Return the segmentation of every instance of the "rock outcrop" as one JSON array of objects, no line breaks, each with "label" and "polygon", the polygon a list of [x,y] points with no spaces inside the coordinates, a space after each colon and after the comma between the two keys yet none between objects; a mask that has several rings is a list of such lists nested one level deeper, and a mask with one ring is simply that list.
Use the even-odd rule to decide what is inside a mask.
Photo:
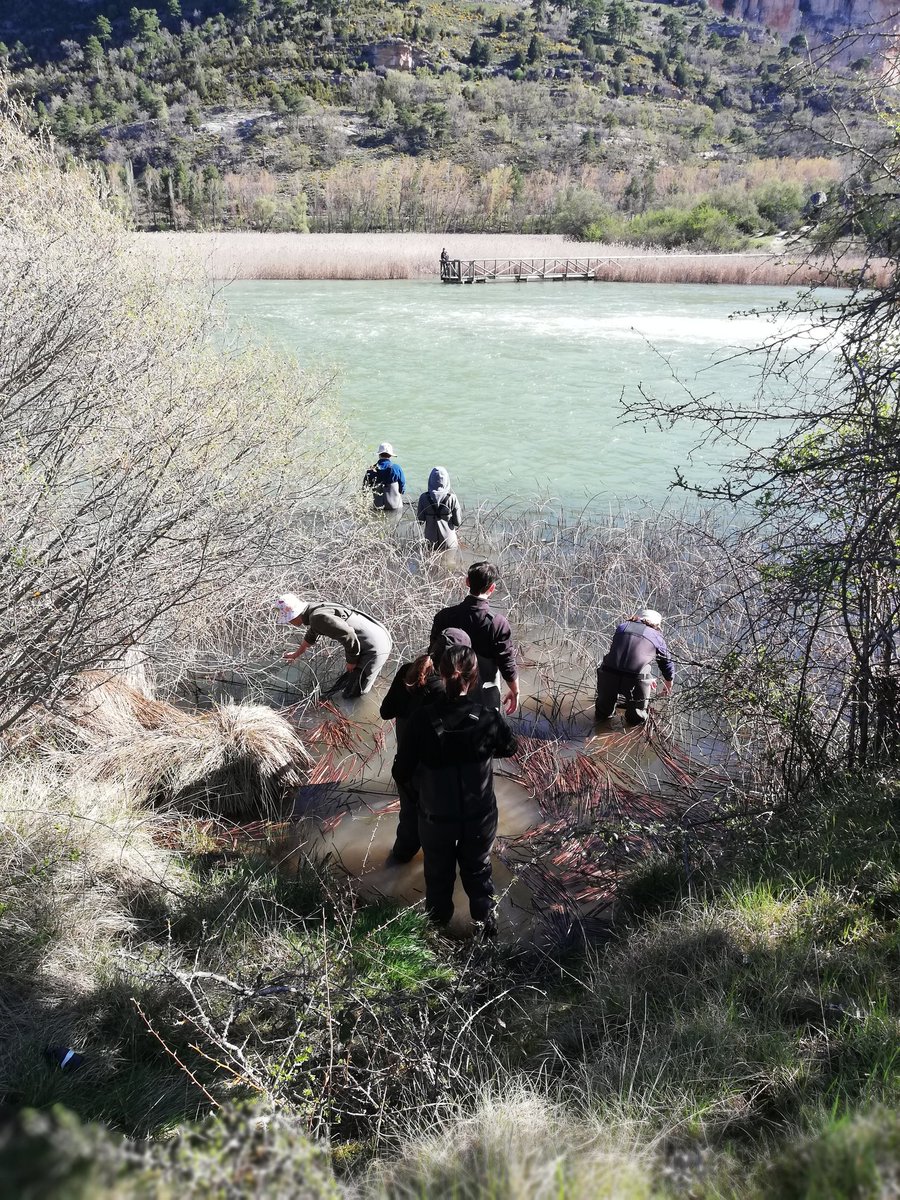
[{"label": "rock outcrop", "polygon": [[411,71],[423,63],[425,56],[405,39],[386,39],[386,40],[366,46],[363,51],[363,57],[374,69]]},{"label": "rock outcrop", "polygon": [[898,57],[898,35],[900,28],[897,0],[711,0],[712,7],[724,13],[773,30],[787,40],[798,34],[804,34],[813,48],[843,40],[837,47],[839,61],[848,62],[869,56],[875,64],[885,67],[896,65]]}]

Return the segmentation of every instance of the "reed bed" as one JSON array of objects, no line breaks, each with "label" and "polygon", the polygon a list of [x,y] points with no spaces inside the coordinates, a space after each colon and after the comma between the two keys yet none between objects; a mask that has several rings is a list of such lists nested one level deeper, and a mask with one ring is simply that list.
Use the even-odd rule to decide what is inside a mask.
[{"label": "reed bed", "polygon": [[482,557],[499,562],[502,576],[494,604],[509,616],[524,662],[537,661],[534,688],[541,693],[537,716],[523,718],[524,725],[553,726],[552,736],[580,736],[593,702],[594,672],[616,624],[645,604],[664,613],[666,638],[679,664],[678,688],[665,713],[672,744],[701,748],[705,762],[720,755],[722,768],[738,762],[754,731],[748,723],[736,739],[724,711],[702,716],[690,693],[719,652],[739,642],[747,617],[743,601],[752,567],[736,548],[735,537],[714,515],[673,508],[636,513],[620,508],[570,513],[551,506],[528,515],[494,505],[470,513],[464,531],[469,549],[449,563],[430,554],[417,527],[387,525],[362,512],[338,511],[321,515],[297,535],[297,543],[276,572],[245,576],[204,611],[184,614],[180,626],[151,650],[163,695],[191,697],[199,679],[207,689],[223,688],[233,699],[281,705],[320,700],[343,667],[343,659],[326,640],[288,669],[280,659],[299,634],[274,626],[273,596],[284,590],[359,607],[385,623],[393,636],[394,654],[383,677],[426,648],[434,613],[465,595],[465,565]]},{"label": "reed bed", "polygon": [[795,286],[842,282],[846,277],[857,281],[864,268],[882,278],[888,267],[868,264],[860,257],[846,256],[838,267],[828,261],[809,258],[801,252],[714,254],[667,253],[635,246],[571,241],[560,235],[478,235],[406,233],[324,234],[260,233],[255,232],[133,234],[138,241],[191,278],[204,275],[214,280],[392,280],[437,279],[440,250],[445,247],[452,259],[614,257],[617,261],[601,267],[595,278],[607,282],[684,283]]},{"label": "reed bed", "polygon": [[[520,718],[519,777],[538,802],[542,819],[522,837],[498,843],[498,856],[531,895],[533,912],[552,945],[590,938],[607,931],[619,889],[638,863],[688,838],[701,855],[704,842],[714,846],[739,807],[731,802],[737,785],[751,785],[743,752],[754,731],[748,724],[736,738],[727,712],[706,717],[696,709],[691,689],[720,650],[738,640],[745,609],[731,600],[745,582],[714,517],[674,509],[636,514],[624,509],[569,514],[550,508],[528,514],[487,507],[470,515],[467,534],[472,549],[454,563],[435,558],[423,545],[417,531],[346,511],[323,516],[297,547],[294,562],[274,580],[256,580],[261,591],[225,598],[226,623],[206,612],[194,646],[168,644],[175,676],[163,664],[159,673],[181,688],[186,668],[210,679],[226,676],[235,694],[278,702],[288,689],[279,658],[300,632],[275,628],[271,599],[279,590],[332,599],[361,608],[386,622],[394,637],[395,655],[384,676],[426,647],[434,612],[464,596],[464,566],[482,556],[498,561],[503,575],[495,604],[509,614],[523,657],[525,698],[539,690],[539,704]],[[345,715],[332,704],[313,701],[328,694],[329,680],[343,670],[343,657],[327,644],[320,644],[290,669],[290,692],[313,700],[304,713],[305,737],[317,760],[298,798],[304,812],[331,827],[360,804],[345,785],[384,787],[381,731],[370,712]],[[595,666],[606,649],[614,625],[645,603],[664,612],[666,637],[679,663],[678,688],[650,729],[613,742],[613,751],[589,742]]]}]

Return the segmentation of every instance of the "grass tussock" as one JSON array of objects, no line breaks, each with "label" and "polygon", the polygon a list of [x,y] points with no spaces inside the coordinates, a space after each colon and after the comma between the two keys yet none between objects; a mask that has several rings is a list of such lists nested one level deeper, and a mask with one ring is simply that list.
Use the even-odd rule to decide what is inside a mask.
[{"label": "grass tussock", "polygon": [[647,1200],[654,1194],[652,1174],[653,1147],[638,1148],[628,1140],[627,1129],[610,1130],[603,1121],[580,1113],[520,1083],[511,1083],[502,1093],[482,1097],[471,1112],[462,1115],[430,1136],[412,1138],[397,1159],[377,1165],[370,1173],[360,1194],[382,1200],[416,1200],[422,1196],[452,1196],[462,1200],[564,1200],[593,1197],[599,1200]]},{"label": "grass tussock", "polygon": [[210,1200],[227,1197],[266,1197],[275,1200],[340,1200],[344,1194],[334,1178],[326,1151],[306,1139],[300,1121],[282,1115],[235,1109],[217,1119],[177,1127],[165,1141],[153,1144],[124,1142],[98,1125],[83,1124],[70,1112],[59,1108],[46,1112],[30,1111],[6,1123],[0,1134],[0,1174],[9,1193],[23,1200]]},{"label": "grass tussock", "polygon": [[188,802],[224,816],[267,816],[279,811],[287,791],[302,782],[311,759],[294,725],[268,705],[215,704],[209,712],[185,711],[150,696],[114,674],[85,676],[78,698],[67,707],[58,725],[74,737],[79,750],[72,761],[79,778],[99,781],[122,780],[131,792],[158,805]]},{"label": "grass tussock", "polygon": [[216,280],[362,280],[437,279],[440,250],[446,248],[451,258],[474,259],[610,258],[610,262],[600,268],[596,279],[609,282],[678,283],[795,286],[840,282],[842,275],[856,277],[870,263],[848,255],[839,264],[807,259],[803,252],[712,254],[664,253],[648,248],[589,242],[574,243],[560,235],[366,234],[221,233],[160,233],[133,235],[191,278],[202,272]]},{"label": "grass tussock", "polygon": [[[132,804],[115,785],[76,781],[47,766],[7,763],[0,775],[0,1017],[6,1034],[0,1045],[0,1089],[8,1103],[76,1102],[79,1091],[92,1097],[96,1087],[109,1087],[98,1109],[112,1119],[118,1105],[127,1114],[133,1105],[149,1110],[166,1102],[172,1091],[184,1093],[182,1082],[147,1074],[134,1061],[127,989],[122,986],[116,956],[121,948],[141,939],[141,913],[179,894],[187,879],[177,862],[155,843],[153,834],[159,819]],[[53,1070],[43,1057],[47,1045],[77,1046],[87,1059],[77,1076]],[[123,1080],[130,1076],[133,1094],[125,1098]]]}]

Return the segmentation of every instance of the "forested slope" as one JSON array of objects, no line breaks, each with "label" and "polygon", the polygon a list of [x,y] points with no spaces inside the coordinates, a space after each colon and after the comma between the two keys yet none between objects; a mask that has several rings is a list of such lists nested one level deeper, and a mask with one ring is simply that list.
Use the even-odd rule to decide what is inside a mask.
[{"label": "forested slope", "polygon": [[[108,197],[136,224],[151,228],[550,230],[646,240],[733,246],[745,236],[795,224],[811,192],[829,184],[839,169],[821,158],[821,140],[838,108],[851,125],[871,121],[863,61],[814,85],[792,70],[806,51],[802,36],[785,47],[775,35],[708,10],[705,0],[677,7],[630,0],[577,0],[572,7],[536,0],[525,6],[502,0],[425,0],[417,5],[367,0],[166,0],[140,7],[118,0],[20,5],[0,4],[0,38],[12,90],[71,152],[101,163]],[[685,212],[706,201],[691,223],[646,218],[669,206]]]}]

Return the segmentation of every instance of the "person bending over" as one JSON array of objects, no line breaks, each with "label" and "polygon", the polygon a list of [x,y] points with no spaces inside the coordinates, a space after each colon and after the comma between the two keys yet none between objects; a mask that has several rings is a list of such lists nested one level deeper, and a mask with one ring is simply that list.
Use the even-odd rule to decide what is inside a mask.
[{"label": "person bending over", "polygon": [[441,651],[440,634],[447,628],[460,628],[469,635],[473,649],[477,655],[484,701],[500,708],[500,677],[507,682],[508,690],[504,703],[505,711],[510,715],[517,710],[519,698],[519,681],[511,630],[508,619],[490,608],[489,600],[494,592],[499,575],[499,569],[491,562],[481,561],[470,565],[466,578],[469,594],[461,603],[441,609],[434,618],[429,644],[432,655],[439,661]]},{"label": "person bending over", "polygon": [[441,654],[440,673],[447,694],[412,715],[401,738],[392,773],[399,784],[417,779],[419,802],[419,835],[424,853],[425,909],[435,923],[445,925],[453,916],[453,894],[457,869],[469,900],[471,919],[482,924],[487,936],[497,933],[490,852],[497,828],[497,810],[492,771],[492,757],[510,757],[518,747],[513,731],[497,709],[480,701],[478,661],[472,649],[456,646]]},{"label": "person bending over", "polygon": [[597,692],[594,718],[599,721],[613,717],[618,696],[622,695],[625,700],[625,722],[629,725],[643,724],[647,720],[653,681],[652,665],[655,660],[663,679],[666,694],[671,692],[674,676],[674,664],[660,630],[663,617],[654,610],[644,608],[631,619],[616,626],[610,648],[597,669]]},{"label": "person bending over", "polygon": [[277,624],[305,627],[304,639],[297,648],[284,654],[285,661],[292,662],[302,655],[323,635],[338,642],[345,649],[346,677],[339,688],[348,696],[357,696],[368,693],[391,653],[392,639],[386,627],[374,618],[358,610],[328,602],[301,600],[296,594],[285,594],[276,598]]}]

